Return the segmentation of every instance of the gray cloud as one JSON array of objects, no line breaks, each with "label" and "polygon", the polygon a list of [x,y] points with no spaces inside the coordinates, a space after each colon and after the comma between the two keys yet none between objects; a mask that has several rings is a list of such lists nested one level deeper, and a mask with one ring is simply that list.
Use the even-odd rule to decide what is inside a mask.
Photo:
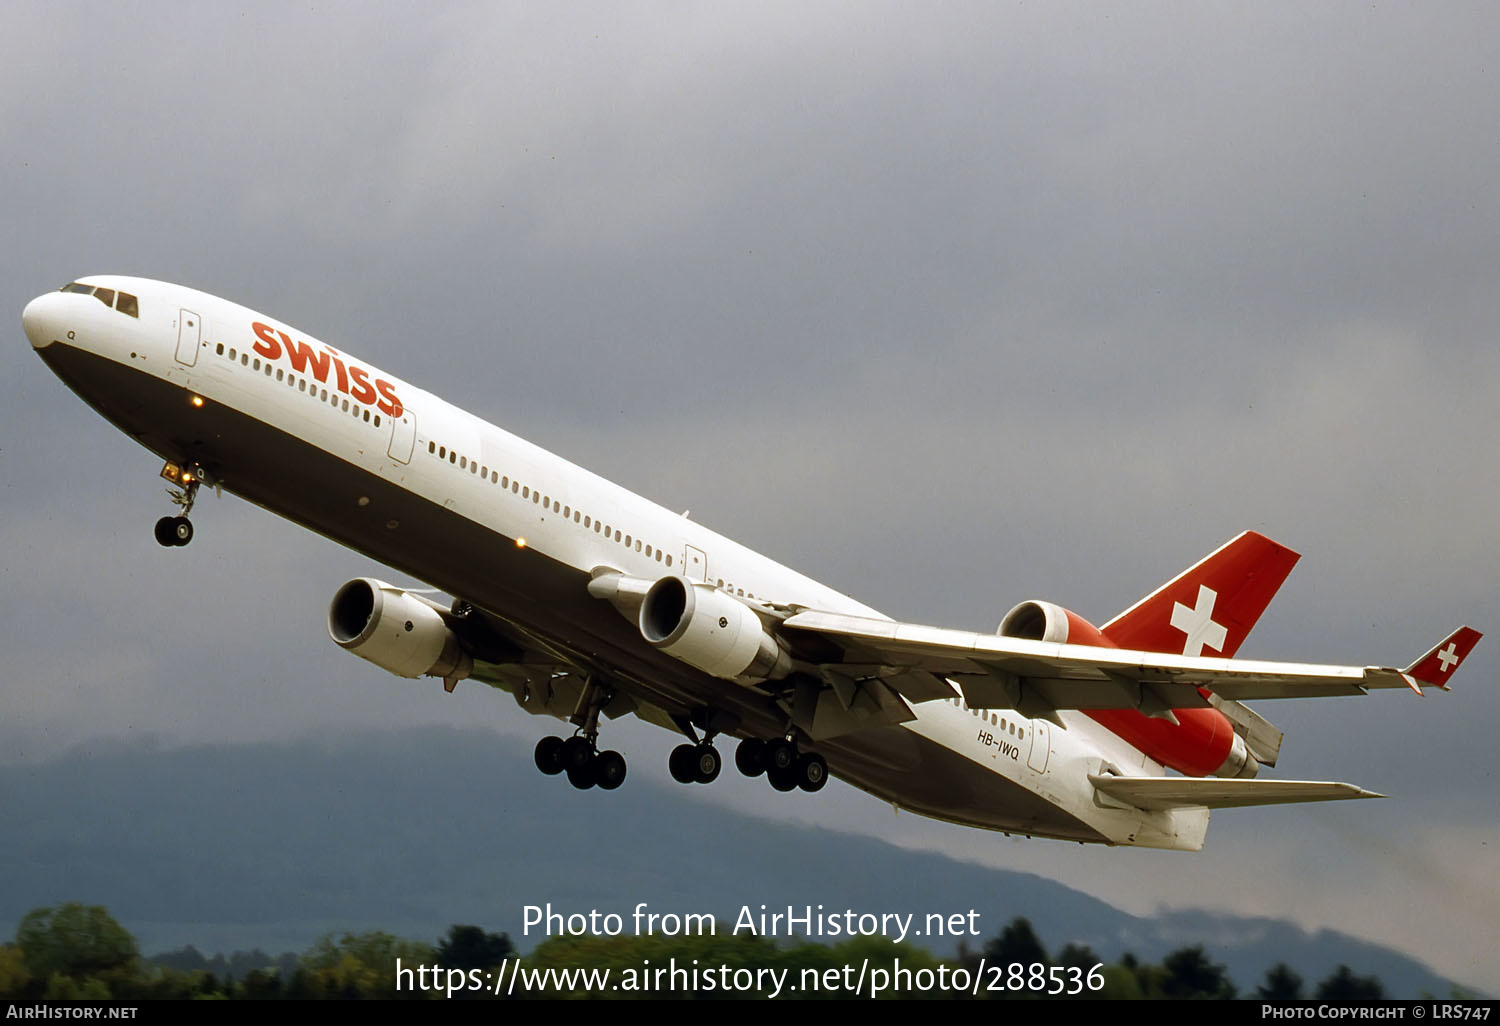
[{"label": "gray cloud", "polygon": [[[15,316],[29,297],[79,274],[115,270],[185,282],[268,311],[901,617],[985,629],[1023,597],[1053,597],[1100,621],[1241,528],[1260,528],[1307,554],[1246,653],[1320,661],[1403,661],[1460,619],[1482,628],[1496,606],[1494,344],[1497,251],[1496,26],[1488,7],[1167,8],[844,5],[793,7],[454,5],[423,14],[402,5],[182,9],[15,4],[0,49],[0,206],[10,243],[0,255],[0,297]],[[207,504],[190,553],[160,553],[148,533],[164,506],[152,459],[83,408],[30,354],[15,320],[0,382],[9,428],[0,444],[0,596],[7,652],[2,741],[26,758],[102,733],[151,733],[179,739],[278,736],[314,725],[486,719],[521,736],[538,729],[482,688],[452,697],[371,675],[322,639],[322,603],[366,562],[233,499]],[[1318,867],[1363,859],[1370,830],[1405,830],[1407,861],[1453,856],[1457,881],[1482,861],[1495,804],[1483,776],[1499,701],[1488,642],[1446,697],[1289,704],[1265,710],[1288,731],[1286,775],[1350,779],[1400,796],[1344,812],[1337,831],[1303,809],[1217,817],[1209,860],[1102,851],[1055,859],[1059,845],[1022,845],[884,813],[843,791],[810,813],[728,786],[723,797],[767,814],[829,816],[887,836],[1037,867],[1135,909],[1156,901],[1285,902],[1316,921],[1364,932],[1458,962],[1481,929],[1390,861],[1339,876]],[[1358,895],[1371,878],[1433,898],[1380,918]],[[642,768],[666,736],[628,734]],[[1495,986],[1492,969],[1468,963],[1469,979]],[[1224,895],[1227,866],[1244,896]]]}]

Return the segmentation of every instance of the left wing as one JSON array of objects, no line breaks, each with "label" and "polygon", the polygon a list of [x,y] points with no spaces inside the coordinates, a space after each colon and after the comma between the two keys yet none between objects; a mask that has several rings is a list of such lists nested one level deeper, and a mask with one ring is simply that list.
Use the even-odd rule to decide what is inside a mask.
[{"label": "left wing", "polygon": [[947,680],[961,689],[966,703],[973,708],[1010,708],[1034,716],[1060,709],[1159,709],[1203,707],[1210,704],[1199,689],[1233,700],[1354,695],[1378,688],[1443,687],[1482,636],[1472,628],[1462,627],[1408,668],[1339,666],[1202,657],[1049,642],[924,626],[843,614],[803,611],[786,618],[778,627],[790,636],[812,635],[837,645],[844,659],[822,666],[826,673],[879,668],[882,679],[909,700],[919,702],[945,696],[932,684]]},{"label": "left wing", "polygon": [[1090,774],[1088,779],[1100,792],[1140,808],[1154,811],[1190,807],[1227,808],[1307,802],[1385,797],[1350,784],[1330,782],[1170,777],[1130,777]]}]

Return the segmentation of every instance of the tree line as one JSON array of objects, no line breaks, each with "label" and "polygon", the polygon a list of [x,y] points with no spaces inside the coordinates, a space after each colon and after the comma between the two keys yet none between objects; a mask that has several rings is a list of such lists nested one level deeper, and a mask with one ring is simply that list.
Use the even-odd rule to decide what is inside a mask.
[{"label": "tree line", "polygon": [[[32,910],[20,921],[13,943],[0,946],[0,1000],[286,999],[443,999],[449,996],[443,982],[491,981],[498,966],[515,968],[519,954],[507,935],[472,925],[454,925],[434,945],[378,931],[324,936],[303,953],[271,956],[259,951],[207,958],[192,947],[150,958],[141,957],[135,938],[102,907],[71,903]],[[1081,998],[1146,999],[1378,1000],[1386,996],[1381,981],[1341,965],[1325,979],[1310,983],[1284,962],[1271,967],[1257,986],[1243,993],[1200,944],[1181,948],[1152,964],[1128,954],[1106,965],[1088,946],[1070,943],[1050,953],[1026,918],[1016,918],[980,947],[961,946],[955,957],[939,959],[915,945],[869,936],[832,944],[727,935],[708,937],[555,937],[543,942],[520,962],[544,985],[524,991],[526,997],[586,996],[581,981],[545,970],[594,969],[638,973],[642,966],[695,965],[751,970],[836,972],[848,964],[886,970],[889,996],[963,996],[954,989],[936,991],[924,981],[959,978],[981,981],[978,998],[1027,998],[1044,989],[1021,975],[996,974],[996,966],[1057,966],[1067,979],[1089,979]],[[642,994],[651,997],[750,997],[758,991],[708,986]],[[439,967],[443,972],[397,979],[398,958],[402,967]],[[796,993],[797,998],[853,996],[851,987]],[[494,999],[490,991],[459,987],[450,995],[456,999]],[[890,973],[899,964],[908,975]]]}]

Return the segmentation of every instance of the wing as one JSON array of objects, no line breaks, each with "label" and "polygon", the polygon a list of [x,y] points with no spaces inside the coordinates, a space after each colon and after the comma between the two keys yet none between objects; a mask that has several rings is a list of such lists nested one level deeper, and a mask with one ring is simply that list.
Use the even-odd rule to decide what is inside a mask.
[{"label": "wing", "polygon": [[779,629],[809,645],[831,642],[843,658],[823,664],[824,674],[878,668],[882,680],[912,702],[954,696],[955,685],[972,708],[1011,708],[1035,717],[1060,709],[1138,709],[1147,711],[1208,706],[1204,692],[1233,700],[1354,695],[1380,688],[1444,687],[1482,635],[1465,626],[1407,668],[1342,666],[1199,657],[1041,641],[944,629],[848,615],[803,611],[784,619]]},{"label": "wing", "polygon": [[1136,807],[1152,811],[1191,807],[1224,808],[1336,800],[1385,797],[1350,784],[1331,782],[1168,777],[1126,777],[1090,774],[1088,778],[1098,791]]}]

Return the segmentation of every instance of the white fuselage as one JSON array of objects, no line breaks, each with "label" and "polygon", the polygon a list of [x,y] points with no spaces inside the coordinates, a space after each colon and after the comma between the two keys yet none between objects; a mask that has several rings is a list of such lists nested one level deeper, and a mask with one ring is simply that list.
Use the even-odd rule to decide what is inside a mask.
[{"label": "white fuselage", "polygon": [[[756,690],[694,670],[651,647],[609,604],[586,596],[587,580],[605,569],[648,580],[678,573],[751,601],[878,618],[875,610],[269,317],[195,290],[138,278],[94,275],[79,282],[135,295],[139,311],[132,317],[86,293],[46,293],[27,307],[24,319],[30,342],[72,389],[164,459],[201,462],[225,488],[463,598],[556,650],[606,667],[628,692],[666,710],[697,703],[734,709],[741,735],[782,733],[775,704]],[[834,774],[896,805],[955,822],[1034,835],[1193,850],[1201,846],[1209,814],[1203,809],[1145,812],[1101,798],[1086,778],[1107,764],[1126,774],[1162,775],[1161,767],[1086,716],[1063,712],[1058,723],[1027,719],[1012,711],[967,709],[958,698],[915,704],[916,720],[818,743]]]}]

